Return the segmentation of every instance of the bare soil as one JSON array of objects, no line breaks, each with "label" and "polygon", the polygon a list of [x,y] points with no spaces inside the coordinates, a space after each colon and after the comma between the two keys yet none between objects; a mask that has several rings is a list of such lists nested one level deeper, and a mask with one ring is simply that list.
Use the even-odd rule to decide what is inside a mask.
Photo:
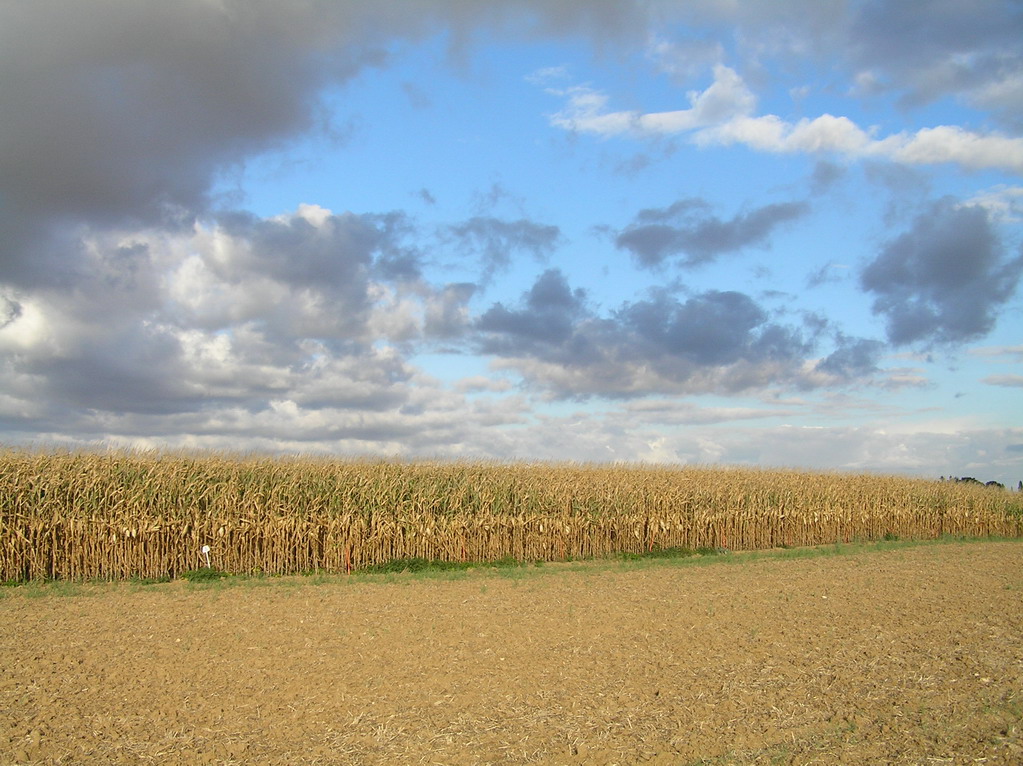
[{"label": "bare soil", "polygon": [[206,587],[180,582],[147,586],[128,584],[4,589],[0,603],[0,763],[135,764],[598,764],[785,763],[1022,764],[1023,760],[1023,542],[931,545],[816,557],[724,557],[702,566],[589,565],[474,573],[451,580],[410,577],[316,581],[304,579]]}]

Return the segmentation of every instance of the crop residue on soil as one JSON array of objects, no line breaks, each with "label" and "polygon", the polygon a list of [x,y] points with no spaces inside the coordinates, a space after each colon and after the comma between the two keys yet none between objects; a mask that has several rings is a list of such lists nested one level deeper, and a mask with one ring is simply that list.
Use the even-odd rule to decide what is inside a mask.
[{"label": "crop residue on soil", "polygon": [[927,546],[814,558],[770,558],[697,567],[587,568],[525,576],[483,573],[460,579],[317,585],[295,581],[256,586],[204,588],[185,584],[88,586],[75,596],[33,596],[31,589],[11,588],[0,601],[0,763],[441,764],[784,763],[1022,763],[1023,753],[1023,545],[1014,542]]}]

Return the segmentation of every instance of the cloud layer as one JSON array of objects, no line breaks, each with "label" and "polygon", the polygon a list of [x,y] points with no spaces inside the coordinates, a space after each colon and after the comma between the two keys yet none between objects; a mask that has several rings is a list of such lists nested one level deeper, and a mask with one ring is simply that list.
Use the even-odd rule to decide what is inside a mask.
[{"label": "cloud layer", "polygon": [[[663,3],[521,0],[500,3],[189,0],[172,3],[40,0],[0,5],[0,437],[4,440],[393,454],[770,462],[913,469],[959,459],[946,472],[965,472],[985,449],[999,465],[1022,466],[1018,423],[993,430],[980,415],[947,422],[936,415],[910,434],[879,426],[892,417],[922,418],[899,391],[934,392],[938,376],[920,354],[954,367],[962,344],[992,341],[998,328],[1018,321],[1022,170],[1023,16],[1006,3],[821,3],[816,1]],[[271,154],[292,173],[295,147],[311,140],[330,170],[280,210],[246,209],[248,188],[220,192]],[[966,354],[976,384],[994,398],[1020,387],[1019,355]],[[382,155],[358,154],[393,135]],[[829,278],[840,263],[854,279]],[[769,161],[778,173],[752,178]],[[946,438],[946,454],[927,439]]]}]

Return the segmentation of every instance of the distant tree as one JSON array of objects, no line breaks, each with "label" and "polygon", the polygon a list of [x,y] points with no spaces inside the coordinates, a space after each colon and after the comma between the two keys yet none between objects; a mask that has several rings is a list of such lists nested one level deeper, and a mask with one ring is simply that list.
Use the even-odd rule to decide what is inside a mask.
[{"label": "distant tree", "polygon": [[[942,476],[940,481],[944,481],[967,484],[974,484],[999,489],[1005,489],[1005,485],[999,482],[995,481],[982,482],[974,477],[969,476],[963,477],[947,476],[949,477]],[[1017,490],[1023,492],[1023,481],[1020,481]]]}]

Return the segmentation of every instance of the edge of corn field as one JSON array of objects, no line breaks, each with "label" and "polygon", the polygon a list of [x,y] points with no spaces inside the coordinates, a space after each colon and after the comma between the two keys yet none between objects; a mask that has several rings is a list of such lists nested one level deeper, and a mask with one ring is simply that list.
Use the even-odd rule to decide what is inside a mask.
[{"label": "edge of corn field", "polygon": [[427,562],[422,569],[378,572],[358,571],[347,574],[312,572],[293,575],[231,574],[214,571],[205,576],[202,569],[178,578],[106,580],[94,579],[79,581],[51,580],[11,581],[0,583],[0,599],[14,595],[29,597],[77,597],[99,595],[113,591],[142,592],[170,592],[242,588],[369,585],[400,586],[423,581],[445,582],[449,581],[506,579],[517,580],[561,576],[613,574],[659,568],[681,568],[719,566],[741,566],[762,561],[781,561],[881,553],[937,546],[960,546],[984,543],[1007,544],[1023,544],[1023,538],[995,537],[946,536],[923,540],[856,541],[812,546],[736,552],[724,551],[684,552],[677,555],[639,555],[581,559],[555,562],[510,560],[476,564],[454,569],[445,566],[445,562]]}]

